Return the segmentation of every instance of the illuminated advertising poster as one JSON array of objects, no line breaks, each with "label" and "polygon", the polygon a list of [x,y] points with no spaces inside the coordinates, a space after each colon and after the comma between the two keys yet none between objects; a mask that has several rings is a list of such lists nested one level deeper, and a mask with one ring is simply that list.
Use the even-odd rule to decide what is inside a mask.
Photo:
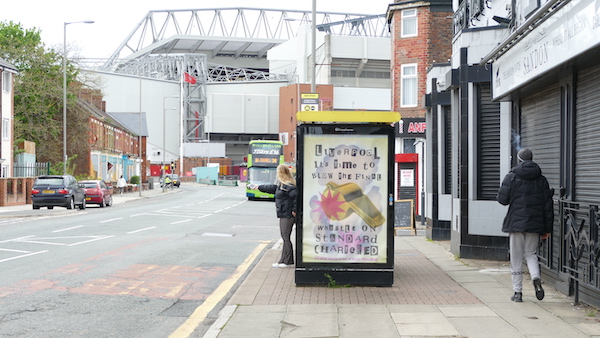
[{"label": "illuminated advertising poster", "polygon": [[386,263],[388,258],[387,206],[388,202],[388,135],[304,135],[303,182],[302,261],[306,263]]}]

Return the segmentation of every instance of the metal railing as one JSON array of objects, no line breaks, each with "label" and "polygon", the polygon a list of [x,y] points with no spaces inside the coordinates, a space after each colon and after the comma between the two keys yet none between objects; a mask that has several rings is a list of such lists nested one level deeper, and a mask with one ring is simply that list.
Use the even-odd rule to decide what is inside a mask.
[{"label": "metal railing", "polygon": [[556,271],[559,280],[569,285],[574,299],[574,303],[578,305],[582,286],[588,289],[593,289],[595,294],[600,295],[600,271],[599,267],[600,253],[599,229],[600,223],[600,217],[599,206],[595,204],[581,203],[558,199],[557,203],[559,232],[554,232],[552,241],[542,245],[540,252],[541,262],[551,270]]},{"label": "metal railing", "polygon": [[42,175],[46,175],[50,174],[50,162],[46,162],[44,163],[34,163],[18,164],[18,163],[13,166],[13,177],[36,177]]}]

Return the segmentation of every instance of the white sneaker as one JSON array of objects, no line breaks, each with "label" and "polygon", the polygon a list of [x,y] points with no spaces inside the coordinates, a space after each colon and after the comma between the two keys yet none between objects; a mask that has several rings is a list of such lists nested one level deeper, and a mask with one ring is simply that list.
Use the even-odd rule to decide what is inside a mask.
[{"label": "white sneaker", "polygon": [[289,268],[293,267],[293,265],[289,265],[281,263],[277,265],[279,266],[277,267],[282,268]]},{"label": "white sneaker", "polygon": [[273,263],[272,266],[274,268],[279,268],[280,266],[279,265],[281,264],[277,263]]}]

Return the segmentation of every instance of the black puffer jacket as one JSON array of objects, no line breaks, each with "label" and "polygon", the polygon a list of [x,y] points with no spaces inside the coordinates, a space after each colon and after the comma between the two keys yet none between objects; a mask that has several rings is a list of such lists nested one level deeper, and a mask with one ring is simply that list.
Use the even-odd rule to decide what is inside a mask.
[{"label": "black puffer jacket", "polygon": [[262,192],[273,194],[275,195],[276,214],[278,218],[290,218],[294,217],[291,211],[296,212],[296,197],[297,191],[296,186],[291,185],[279,184],[273,184],[269,185],[262,185],[258,186],[258,190]]},{"label": "black puffer jacket", "polygon": [[508,211],[504,219],[502,230],[504,232],[526,232],[543,234],[552,232],[553,223],[554,217],[552,197],[554,192],[549,186],[548,182],[542,174],[540,167],[534,161],[523,161],[511,170],[504,179],[497,195],[497,201],[503,205],[509,205]]}]

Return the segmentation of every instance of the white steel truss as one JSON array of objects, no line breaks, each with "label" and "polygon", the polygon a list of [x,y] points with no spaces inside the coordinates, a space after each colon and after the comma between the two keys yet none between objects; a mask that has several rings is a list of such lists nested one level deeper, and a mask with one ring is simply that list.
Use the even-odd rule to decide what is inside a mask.
[{"label": "white steel truss", "polygon": [[[302,25],[310,24],[312,16],[312,11],[242,8],[216,8],[210,9],[166,10],[151,11],[140,21],[101,68],[105,70],[114,69],[116,63],[130,55],[142,53],[151,46],[173,36],[204,36],[230,38],[272,40],[288,40],[296,36]],[[348,35],[374,37],[390,37],[385,14],[377,15],[371,15],[325,12],[316,12],[316,29],[332,35]]]},{"label": "white steel truss", "polygon": [[[216,54],[225,54],[235,57],[265,58],[267,50],[278,44],[295,37],[303,25],[311,24],[312,11],[241,8],[224,8],[222,9],[202,9],[150,11],[137,25],[100,69],[113,72],[144,77],[151,77],[180,82],[182,90],[182,142],[187,143],[207,141],[206,124],[207,105],[206,100],[206,84],[212,82],[226,82],[287,81],[284,75],[273,74],[262,71],[208,63],[206,54],[200,52],[199,46],[206,40],[215,45],[209,52]],[[367,15],[343,13],[317,12],[317,29],[331,35],[348,35],[374,37],[390,37],[385,14],[379,15]],[[184,72],[196,78],[194,84],[184,81]],[[237,49],[226,50],[226,44],[233,42]],[[181,53],[182,47],[176,47],[179,42],[186,49]]]}]

